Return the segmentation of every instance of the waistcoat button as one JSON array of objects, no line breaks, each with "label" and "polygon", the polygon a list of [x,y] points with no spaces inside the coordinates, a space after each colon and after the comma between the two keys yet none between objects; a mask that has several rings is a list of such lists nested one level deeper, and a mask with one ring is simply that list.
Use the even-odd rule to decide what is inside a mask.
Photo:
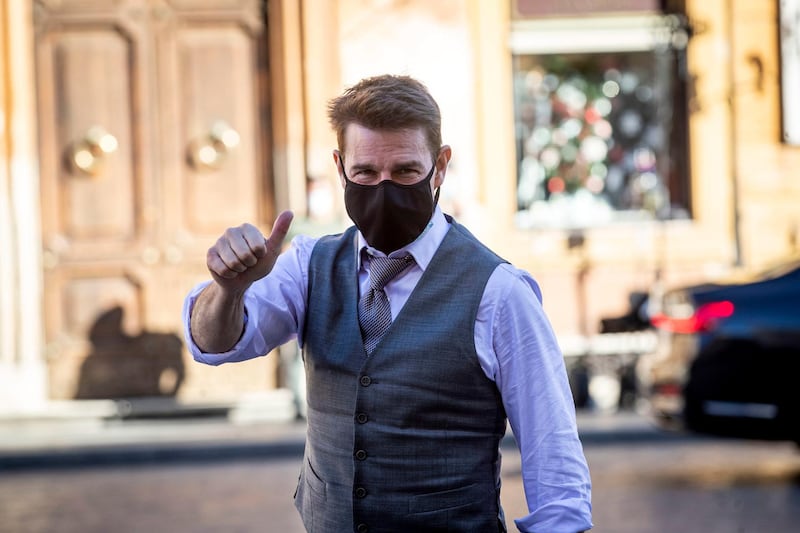
[{"label": "waistcoat button", "polygon": [[361,413],[357,414],[356,419],[358,423],[363,424],[367,422],[368,420],[368,416],[364,413]]},{"label": "waistcoat button", "polygon": [[358,460],[365,460],[367,457],[367,452],[364,450],[358,450],[355,455]]},{"label": "waistcoat button", "polygon": [[362,487],[358,487],[355,491],[355,494],[357,498],[362,498],[366,497],[367,493],[366,489]]},{"label": "waistcoat button", "polygon": [[365,375],[360,378],[360,384],[365,387],[366,387],[370,386],[371,382],[372,382],[370,377]]},{"label": "waistcoat button", "polygon": [[367,525],[368,524],[361,523],[357,525],[357,532],[360,533],[367,533],[369,529]]}]

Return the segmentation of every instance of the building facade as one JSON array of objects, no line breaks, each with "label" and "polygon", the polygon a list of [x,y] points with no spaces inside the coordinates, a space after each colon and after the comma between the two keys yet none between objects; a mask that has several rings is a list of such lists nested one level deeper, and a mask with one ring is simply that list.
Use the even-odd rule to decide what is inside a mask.
[{"label": "building facade", "polygon": [[409,74],[423,80],[442,106],[444,139],[455,152],[440,199],[443,206],[505,258],[533,273],[543,288],[545,306],[566,352],[576,352],[597,331],[600,318],[626,312],[629,294],[761,268],[800,251],[800,103],[800,6],[798,0],[585,0],[576,2],[451,0],[45,0],[9,0],[0,7],[0,349],[0,391],[6,411],[36,410],[59,400],[164,397],[187,403],[232,401],[285,386],[285,369],[294,352],[212,369],[191,362],[181,340],[180,311],[184,294],[206,276],[205,251],[225,228],[250,220],[267,231],[276,212],[290,207],[298,215],[293,231],[321,234],[347,225],[331,151],[336,143],[325,116],[327,100],[362,77],[385,72]]}]

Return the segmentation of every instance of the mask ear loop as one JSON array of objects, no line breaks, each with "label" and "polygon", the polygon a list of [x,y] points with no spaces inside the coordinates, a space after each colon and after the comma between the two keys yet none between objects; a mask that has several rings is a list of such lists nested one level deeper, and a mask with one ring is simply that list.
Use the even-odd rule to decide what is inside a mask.
[{"label": "mask ear loop", "polygon": [[[441,185],[440,187],[437,187],[435,192],[433,204],[434,204],[434,207],[438,205],[438,202],[441,189]],[[434,160],[434,169],[436,169],[436,160]],[[438,155],[437,158],[438,160]]]},{"label": "mask ear loop", "polygon": [[345,171],[344,164],[344,158],[342,154],[337,149],[337,152],[339,156],[339,166],[344,177],[347,182],[351,181],[349,177],[347,175]]}]

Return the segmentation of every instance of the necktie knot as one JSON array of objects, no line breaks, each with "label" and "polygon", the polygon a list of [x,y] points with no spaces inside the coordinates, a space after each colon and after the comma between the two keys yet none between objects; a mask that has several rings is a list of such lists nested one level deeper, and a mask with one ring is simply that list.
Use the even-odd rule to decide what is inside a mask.
[{"label": "necktie knot", "polygon": [[409,266],[414,259],[409,255],[398,258],[378,257],[372,257],[369,264],[370,268],[370,289],[378,291],[382,290],[386,284]]}]

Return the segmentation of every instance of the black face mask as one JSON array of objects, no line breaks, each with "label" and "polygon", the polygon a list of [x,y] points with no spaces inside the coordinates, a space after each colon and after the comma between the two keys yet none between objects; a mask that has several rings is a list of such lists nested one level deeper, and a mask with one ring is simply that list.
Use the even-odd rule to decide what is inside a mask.
[{"label": "black face mask", "polygon": [[364,185],[351,181],[346,175],[342,160],[342,173],[346,180],[345,191],[345,206],[347,212],[370,246],[388,254],[401,248],[414,241],[426,227],[432,216],[439,194],[438,188],[434,198],[431,192],[430,181],[436,168],[434,164],[426,178],[412,185],[402,185],[387,179],[374,185]]}]

